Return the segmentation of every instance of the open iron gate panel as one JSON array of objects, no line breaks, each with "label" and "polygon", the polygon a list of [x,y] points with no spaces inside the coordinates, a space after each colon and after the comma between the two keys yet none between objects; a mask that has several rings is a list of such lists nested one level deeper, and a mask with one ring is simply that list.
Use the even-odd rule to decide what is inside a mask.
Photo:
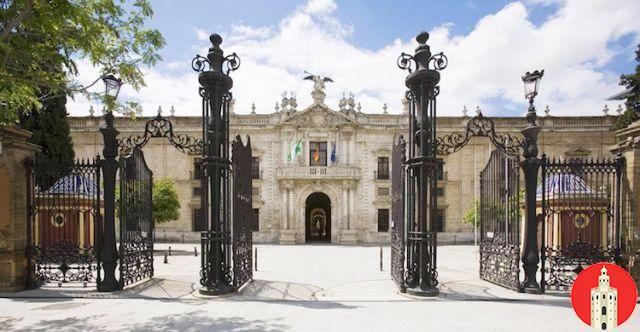
[{"label": "open iron gate panel", "polygon": [[504,153],[499,150],[493,150],[485,167],[480,173],[480,199],[475,208],[479,215],[480,237],[480,274],[481,279],[515,290],[521,291],[519,262],[520,254],[520,220],[522,215],[520,197],[520,170],[518,158]]},{"label": "open iron gate panel", "polygon": [[120,185],[119,208],[120,234],[119,259],[120,283],[120,289],[144,279],[153,277],[154,270],[153,265],[153,239],[154,225],[152,215],[152,202],[153,174],[147,165],[142,150],[135,147],[128,156],[120,156]]}]

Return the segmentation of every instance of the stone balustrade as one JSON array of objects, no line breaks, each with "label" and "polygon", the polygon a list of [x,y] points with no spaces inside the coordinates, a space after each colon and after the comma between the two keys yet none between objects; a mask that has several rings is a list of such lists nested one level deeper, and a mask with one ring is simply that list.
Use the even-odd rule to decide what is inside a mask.
[{"label": "stone balustrade", "polygon": [[361,179],[361,171],[359,167],[353,166],[331,166],[327,167],[309,166],[290,166],[276,167],[276,178],[279,179]]}]

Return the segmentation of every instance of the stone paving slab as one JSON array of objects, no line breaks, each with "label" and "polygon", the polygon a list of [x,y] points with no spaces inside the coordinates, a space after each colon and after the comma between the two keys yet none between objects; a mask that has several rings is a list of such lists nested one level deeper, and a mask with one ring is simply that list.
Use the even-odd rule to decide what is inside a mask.
[{"label": "stone paving slab", "polygon": [[[200,257],[192,256],[194,244],[172,244],[172,256],[168,256],[169,264],[163,264],[163,252],[169,245],[156,244],[155,279],[119,292],[99,293],[87,288],[51,287],[0,295],[7,298],[0,298],[0,326],[8,330],[102,330],[249,331],[399,331],[410,330],[461,331],[583,331],[587,328],[574,315],[568,298],[562,296],[521,294],[478,279],[478,252],[474,246],[439,246],[439,278],[441,295],[436,298],[417,298],[399,293],[388,275],[389,247],[384,248],[384,271],[379,271],[379,247],[318,245],[300,246],[258,245],[258,271],[254,273],[255,280],[236,295],[220,297],[204,297],[197,292]],[[640,331],[640,319],[637,312],[620,331]]]}]

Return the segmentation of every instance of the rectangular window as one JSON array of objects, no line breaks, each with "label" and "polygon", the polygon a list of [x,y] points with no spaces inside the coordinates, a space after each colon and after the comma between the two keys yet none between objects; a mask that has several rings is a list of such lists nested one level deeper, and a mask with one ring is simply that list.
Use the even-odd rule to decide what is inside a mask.
[{"label": "rectangular window", "polygon": [[389,228],[389,209],[378,209],[378,232],[388,232]]},{"label": "rectangular window", "polygon": [[327,142],[309,142],[309,166],[327,166]]},{"label": "rectangular window", "polygon": [[444,232],[445,226],[445,214],[443,209],[437,209],[436,214],[435,227],[435,231],[438,232]]},{"label": "rectangular window", "polygon": [[200,159],[195,159],[194,162],[193,179],[201,179],[202,175],[202,168],[201,170],[202,160]]},{"label": "rectangular window", "polygon": [[252,179],[260,179],[260,162],[258,157],[252,157]]},{"label": "rectangular window", "polygon": [[437,170],[436,172],[437,180],[443,180],[445,179],[444,174],[444,166],[443,168],[444,163],[442,159],[437,159]]},{"label": "rectangular window", "polygon": [[253,209],[252,226],[252,231],[259,231],[259,209]]},{"label": "rectangular window", "polygon": [[385,180],[389,179],[389,158],[387,157],[378,157],[378,162],[377,179],[380,179]]},{"label": "rectangular window", "polygon": [[202,218],[202,210],[200,209],[193,209],[192,212],[192,227],[193,231],[203,231],[205,230],[204,225]]},{"label": "rectangular window", "polygon": [[436,188],[438,198],[439,197],[444,196],[444,188]]},{"label": "rectangular window", "polygon": [[192,190],[192,195],[195,196],[200,196],[201,194],[201,188],[199,187],[193,187]]}]

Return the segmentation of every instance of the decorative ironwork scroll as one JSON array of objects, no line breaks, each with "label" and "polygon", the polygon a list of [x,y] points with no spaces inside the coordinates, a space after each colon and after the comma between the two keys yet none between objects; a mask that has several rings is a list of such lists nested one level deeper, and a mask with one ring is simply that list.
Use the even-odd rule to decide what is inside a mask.
[{"label": "decorative ironwork scroll", "polygon": [[497,149],[509,155],[516,156],[520,156],[524,142],[521,138],[507,134],[497,134],[495,131],[495,126],[493,121],[479,113],[478,115],[470,119],[466,127],[464,134],[455,132],[449,135],[436,138],[436,154],[443,155],[448,155],[458,151],[468,143],[471,137],[488,137]]},{"label": "decorative ironwork scroll", "polygon": [[65,163],[60,162],[38,163],[28,162],[27,166],[29,174],[28,191],[27,253],[28,263],[27,277],[30,287],[36,287],[46,283],[55,283],[59,286],[68,283],[80,283],[85,287],[90,283],[99,284],[101,280],[99,254],[99,240],[101,236],[101,219],[102,197],[100,189],[100,159],[96,159]]},{"label": "decorative ironwork scroll", "polygon": [[623,167],[624,159],[618,156],[615,160],[589,160],[573,159],[568,161],[548,160],[543,154],[542,177],[542,184],[537,190],[537,202],[542,211],[541,217],[542,231],[542,288],[549,290],[569,290],[577,275],[588,266],[596,262],[607,261],[620,265],[622,260],[621,245],[621,221],[626,206],[622,200]]},{"label": "decorative ironwork scroll", "polygon": [[392,216],[391,239],[391,257],[390,266],[392,279],[393,279],[401,292],[405,292],[406,288],[405,281],[405,217],[404,213],[405,205],[405,171],[403,165],[405,158],[405,154],[406,144],[402,135],[397,135],[394,140],[392,155]]},{"label": "decorative ironwork scroll", "polygon": [[119,283],[120,289],[144,279],[153,277],[154,270],[153,263],[153,239],[154,225],[152,215],[152,197],[153,175],[146,163],[142,151],[136,147],[129,156],[120,157],[120,187],[119,208],[120,230],[119,262],[120,278]]},{"label": "decorative ironwork scroll", "polygon": [[118,145],[121,154],[127,155],[131,154],[134,149],[142,149],[148,142],[152,138],[159,138],[166,137],[173,146],[178,150],[189,155],[201,155],[203,147],[202,139],[183,134],[175,134],[173,130],[173,125],[171,121],[159,114],[154,118],[149,120],[145,125],[145,130],[143,136],[136,136],[134,135],[118,139]]},{"label": "decorative ironwork scroll", "polygon": [[240,136],[236,136],[232,144],[232,164],[234,177],[233,182],[233,222],[232,231],[233,263],[233,281],[235,289],[239,289],[253,279],[252,270],[253,266],[252,251],[252,179],[251,175],[252,165],[252,154],[250,138],[247,138],[247,143],[244,145]]},{"label": "decorative ironwork scroll", "polygon": [[518,157],[509,156],[498,150],[493,150],[487,164],[480,174],[480,199],[476,207],[476,212],[479,217],[481,241],[480,248],[480,278],[510,289],[521,291],[519,260],[520,256],[520,222],[522,213],[520,198],[520,170]]}]

